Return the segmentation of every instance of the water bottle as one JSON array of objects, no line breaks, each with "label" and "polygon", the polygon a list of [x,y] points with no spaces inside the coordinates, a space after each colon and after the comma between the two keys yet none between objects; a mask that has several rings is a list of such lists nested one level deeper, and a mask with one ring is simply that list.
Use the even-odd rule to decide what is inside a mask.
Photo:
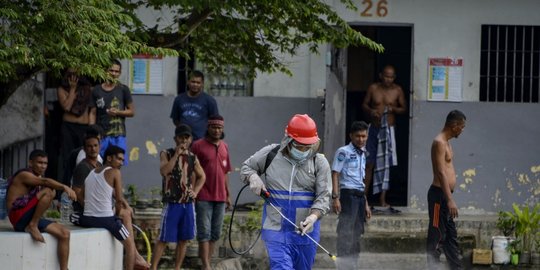
[{"label": "water bottle", "polygon": [[69,198],[67,193],[65,192],[63,192],[61,196],[61,206],[60,210],[61,214],[61,219],[62,223],[69,223],[70,221],[70,216],[73,212],[72,203],[71,199]]},{"label": "water bottle", "polygon": [[7,210],[6,204],[7,186],[7,180],[0,178],[0,219],[4,219],[6,218]]}]

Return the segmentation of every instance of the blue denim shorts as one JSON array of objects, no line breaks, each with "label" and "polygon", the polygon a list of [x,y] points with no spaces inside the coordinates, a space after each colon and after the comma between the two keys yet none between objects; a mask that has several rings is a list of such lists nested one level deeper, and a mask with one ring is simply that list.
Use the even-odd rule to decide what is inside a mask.
[{"label": "blue denim shorts", "polygon": [[197,240],[200,242],[212,241],[213,242],[218,241],[221,235],[222,227],[226,204],[225,202],[197,201],[196,204],[196,212],[197,234]]}]

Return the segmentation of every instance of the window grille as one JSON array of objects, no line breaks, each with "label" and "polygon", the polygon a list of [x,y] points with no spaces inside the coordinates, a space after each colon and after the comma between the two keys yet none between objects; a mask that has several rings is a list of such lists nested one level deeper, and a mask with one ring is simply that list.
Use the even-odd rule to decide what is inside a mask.
[{"label": "window grille", "polygon": [[535,103],[539,103],[540,53],[540,26],[496,25],[482,25],[481,42],[480,95],[480,101],[487,102]]},{"label": "window grille", "polygon": [[229,65],[225,67],[223,73],[217,73],[208,71],[204,66],[204,63],[196,62],[196,67],[205,73],[205,80],[204,87],[205,92],[213,96],[253,96],[253,80],[247,76],[247,70],[240,68],[236,69]]}]

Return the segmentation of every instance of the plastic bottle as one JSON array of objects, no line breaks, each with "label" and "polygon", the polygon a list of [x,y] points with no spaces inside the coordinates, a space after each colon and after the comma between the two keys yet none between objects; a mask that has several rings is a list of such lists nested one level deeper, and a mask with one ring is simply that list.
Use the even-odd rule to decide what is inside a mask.
[{"label": "plastic bottle", "polygon": [[7,214],[6,200],[7,186],[7,180],[0,178],[0,219],[5,219]]},{"label": "plastic bottle", "polygon": [[63,192],[61,196],[61,206],[60,210],[61,214],[61,221],[64,223],[69,223],[70,221],[70,216],[73,212],[72,203],[71,199],[69,198],[67,193]]}]

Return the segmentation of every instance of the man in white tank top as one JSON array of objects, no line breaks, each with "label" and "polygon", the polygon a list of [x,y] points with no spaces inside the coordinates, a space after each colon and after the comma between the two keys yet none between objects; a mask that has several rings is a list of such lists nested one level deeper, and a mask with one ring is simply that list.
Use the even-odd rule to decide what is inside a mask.
[{"label": "man in white tank top", "polygon": [[133,236],[126,227],[122,224],[122,220],[117,216],[122,209],[129,207],[128,203],[123,196],[122,191],[122,182],[120,169],[124,161],[124,156],[125,152],[122,148],[112,145],[107,148],[105,155],[105,163],[103,167],[97,168],[90,172],[85,181],[82,193],[84,197],[84,211],[79,220],[80,226],[89,227],[104,228],[108,230],[124,245],[125,251],[124,265],[127,270],[134,269],[136,249]]}]

